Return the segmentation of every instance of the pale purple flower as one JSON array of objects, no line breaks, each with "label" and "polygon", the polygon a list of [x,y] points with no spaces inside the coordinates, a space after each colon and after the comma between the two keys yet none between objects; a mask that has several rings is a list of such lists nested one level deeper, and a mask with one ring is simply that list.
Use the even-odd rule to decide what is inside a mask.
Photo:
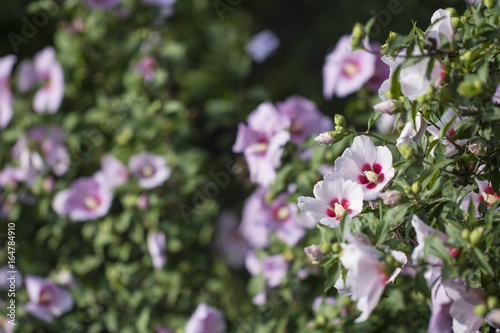
[{"label": "pale purple flower", "polygon": [[320,247],[321,246],[315,245],[317,244],[313,244],[309,246],[304,248],[304,251],[309,259],[310,260],[314,263],[318,263],[319,262],[323,259],[324,255]]},{"label": "pale purple flower", "polygon": [[[32,182],[35,177],[48,169],[50,169],[55,175],[60,176],[66,173],[70,165],[70,159],[69,152],[65,145],[65,134],[63,130],[56,126],[42,126],[36,126],[27,131],[27,135],[21,136],[12,149],[12,156],[20,162],[20,168],[24,170],[27,174],[28,182]],[[40,155],[39,150],[42,154]]]},{"label": "pale purple flower", "polygon": [[315,103],[303,97],[295,95],[288,98],[283,102],[277,103],[276,108],[280,114],[289,119],[290,123],[289,131],[291,135],[291,141],[300,147],[307,138],[312,135],[330,130],[333,126],[333,123],[330,117],[324,116],[316,107]]},{"label": "pale purple flower", "polygon": [[13,99],[10,86],[9,81],[11,74],[12,68],[17,59],[17,57],[13,55],[8,55],[0,58],[0,128],[5,128],[9,123],[13,115],[13,111],[12,107]]},{"label": "pale purple flower", "polygon": [[113,196],[106,185],[104,180],[100,177],[96,176],[85,178],[80,178],[74,181],[68,189],[58,192],[55,196],[52,202],[52,207],[59,216],[67,216],[74,221],[86,221],[93,220],[105,216],[108,212],[112,202]]},{"label": "pale purple flower", "polygon": [[[383,133],[389,133],[387,134],[393,133],[393,131],[396,119],[396,115],[394,114],[390,114],[382,113],[378,118],[375,123],[376,126],[379,131]],[[402,125],[402,121],[400,119],[400,121],[397,126],[398,126]]]},{"label": "pale purple flower", "polygon": [[184,333],[221,333],[225,331],[227,327],[225,321],[223,314],[218,310],[204,303],[200,303],[191,317],[188,322],[184,331]]},{"label": "pale purple flower", "polygon": [[426,256],[424,255],[425,239],[433,235],[437,237],[443,242],[447,241],[449,237],[445,234],[426,225],[417,215],[413,215],[411,223],[416,233],[418,245],[414,249],[411,256],[413,264],[417,265],[421,259],[424,259],[428,266],[424,274],[424,276],[429,286],[435,283],[441,275],[443,260],[430,254]]},{"label": "pale purple flower", "polygon": [[229,267],[235,268],[239,268],[243,266],[245,259],[246,252],[251,248],[244,238],[239,228],[239,222],[237,217],[232,211],[223,211],[218,218],[217,231],[215,243],[218,250],[227,263]]},{"label": "pale purple flower", "polygon": [[324,180],[317,183],[314,187],[313,192],[315,198],[309,197],[300,197],[298,201],[298,205],[305,213],[313,218],[318,222],[333,228],[338,226],[342,218],[347,214],[350,219],[361,212],[363,204],[363,190],[359,184],[350,180],[346,180],[338,173],[333,172],[325,175]]},{"label": "pale purple flower", "polygon": [[281,240],[289,246],[294,246],[302,238],[305,233],[304,229],[314,227],[313,221],[306,216],[298,213],[297,205],[286,202],[287,194],[279,194],[273,202],[268,203],[265,198],[267,193],[266,188],[259,188],[246,200],[242,215],[241,233],[251,246],[256,247],[265,247],[269,246],[271,241],[270,234],[273,233]]},{"label": "pale purple flower", "polygon": [[19,167],[6,166],[5,168],[0,171],[0,188],[7,187],[5,186],[15,187],[18,185],[16,184],[23,182],[27,180],[27,174],[25,170]]},{"label": "pale purple flower", "polygon": [[[366,85],[372,92],[377,92],[380,87],[384,81],[388,78],[390,74],[390,70],[387,66],[382,60],[382,57],[377,55],[376,58],[374,73]],[[376,42],[370,44],[372,50],[378,52],[382,49],[380,44]]]},{"label": "pale purple flower", "polygon": [[395,172],[392,166],[392,152],[385,146],[375,146],[369,137],[365,136],[359,136],[354,139],[353,146],[345,150],[341,157],[337,158],[335,162],[335,172],[339,173],[346,179],[360,184],[364,194],[364,200],[372,200],[377,198],[380,192],[393,177]]},{"label": "pale purple flower", "polygon": [[129,161],[129,168],[133,176],[135,176],[138,180],[139,186],[142,188],[149,189],[157,187],[163,184],[171,175],[171,168],[167,166],[165,157],[160,155],[155,155],[149,152],[141,152],[143,153],[136,154],[131,157]]},{"label": "pale purple flower", "polygon": [[59,285],[73,289],[76,285],[77,281],[76,278],[72,272],[66,269],[62,269],[64,270],[59,271],[56,277],[56,281]]},{"label": "pale purple flower", "polygon": [[266,286],[272,288],[279,286],[286,275],[288,271],[288,263],[283,255],[276,255],[268,256],[263,259],[259,259],[254,251],[248,251],[245,261],[245,265],[250,274],[254,276],[257,275],[262,274],[266,281]]},{"label": "pale purple flower", "polygon": [[11,268],[8,266],[4,266],[0,268],[0,289],[6,290],[13,289],[15,290],[20,288],[23,284],[23,280],[22,275],[17,268],[18,267]]},{"label": "pale purple flower", "polygon": [[167,260],[166,255],[166,237],[164,233],[156,231],[157,232],[149,232],[147,239],[147,243],[148,249],[152,259],[153,265],[155,269],[159,270],[163,268],[166,264]]},{"label": "pale purple flower", "polygon": [[29,302],[24,307],[25,311],[42,320],[48,322],[52,322],[54,318],[58,317],[71,310],[73,306],[73,298],[69,292],[57,286],[49,279],[44,279],[40,277],[28,275],[25,280],[25,282],[29,298]]},{"label": "pale purple flower", "polygon": [[261,63],[267,59],[272,53],[274,51],[278,48],[280,44],[280,40],[274,32],[270,30],[264,30],[257,34],[252,37],[247,44],[245,48],[247,54],[257,63]]},{"label": "pale purple flower", "polygon": [[397,105],[391,100],[385,100],[387,101],[383,101],[373,106],[373,107],[375,110],[387,115],[392,115],[394,110],[396,109]]},{"label": "pale purple flower", "polygon": [[122,0],[84,0],[85,3],[89,6],[95,8],[105,9],[106,10],[111,9],[119,4]]},{"label": "pale purple flower", "polygon": [[415,130],[411,122],[407,122],[401,132],[399,137],[396,141],[396,145],[405,144],[418,144],[422,138],[425,133],[427,128],[427,124],[425,120],[422,115],[418,115],[415,119],[415,124],[417,129]]},{"label": "pale purple flower", "polygon": [[18,65],[17,74],[17,86],[20,92],[26,92],[34,86],[36,82],[36,73],[30,60],[24,60]]},{"label": "pale purple flower", "polygon": [[101,170],[98,172],[102,173],[104,179],[108,187],[111,189],[122,186],[127,182],[129,177],[129,173],[125,165],[114,156],[109,153],[102,157],[101,162]]},{"label": "pale purple flower", "polygon": [[452,323],[453,319],[450,313],[451,306],[453,301],[446,293],[445,288],[440,280],[433,285],[431,292],[431,316],[429,321],[428,332],[431,333],[452,333]]},{"label": "pale purple flower", "polygon": [[[469,141],[470,139],[457,140],[453,137],[455,132],[455,128],[464,120],[468,117],[464,117],[460,118],[456,112],[452,108],[445,112],[445,113],[440,120],[436,122],[437,126],[433,125],[427,127],[427,131],[433,135],[435,140],[436,139],[440,138],[440,129],[450,122],[452,123],[448,128],[446,134],[447,137],[452,140],[458,145],[463,145]],[[452,143],[447,138],[443,138],[443,143],[446,147],[444,157],[449,157],[455,155],[458,151]],[[430,153],[434,156],[434,150]]]},{"label": "pale purple flower", "polygon": [[441,9],[436,10],[431,18],[431,22],[432,26],[427,30],[426,35],[424,42],[433,44],[432,40],[434,41],[437,49],[441,49],[441,36],[445,37],[449,44],[451,44],[454,37],[454,30],[451,19],[451,12]]},{"label": "pale purple flower", "polygon": [[332,96],[344,97],[358,90],[373,77],[375,72],[376,56],[369,52],[361,50],[352,51],[351,42],[352,36],[344,35],[339,40],[333,52],[327,55],[323,69],[323,94],[326,99],[331,99]]},{"label": "pale purple flower", "polygon": [[337,300],[333,297],[326,297],[324,298],[320,296],[316,297],[311,308],[313,311],[317,311],[321,308],[319,307],[324,304],[325,305],[333,306],[337,305]]},{"label": "pale purple flower", "polygon": [[496,90],[493,96],[492,97],[492,102],[495,103],[499,104],[500,102],[500,86],[499,84],[496,88]]},{"label": "pale purple flower", "polygon": [[[43,83],[42,87],[35,94],[33,102],[33,109],[39,113],[45,111],[47,111],[52,114],[58,111],[64,95],[64,75],[62,67],[56,58],[56,54],[54,48],[50,47],[46,47],[35,55],[33,62],[33,70],[35,81],[38,83]],[[21,81],[27,81],[30,79],[26,78]]]},{"label": "pale purple flower", "polygon": [[477,305],[486,304],[486,295],[481,290],[474,288],[469,288],[464,284],[460,282],[451,280],[445,280],[443,284],[447,294],[453,301],[450,309],[450,313],[453,318],[453,333],[465,333],[474,332],[480,328],[484,319],[483,317],[476,315],[474,309]]},{"label": "pale purple flower", "polygon": [[498,330],[500,329],[500,309],[493,309],[487,314],[486,319],[485,317],[487,323]]},{"label": "pale purple flower", "polygon": [[144,210],[148,208],[149,206],[149,198],[147,194],[144,193],[140,195],[137,200],[137,206],[139,210]]},{"label": "pale purple flower", "polygon": [[150,83],[154,82],[155,78],[155,71],[157,63],[155,58],[152,56],[146,56],[140,60],[136,67],[136,71],[143,76],[143,79],[145,83]]},{"label": "pale purple flower", "polygon": [[247,117],[248,126],[242,123],[239,124],[236,141],[233,146],[233,152],[237,153],[243,152],[249,168],[250,176],[251,181],[263,186],[268,186],[275,180],[276,174],[276,170],[281,164],[281,156],[283,151],[283,147],[290,139],[290,133],[284,129],[289,127],[290,123],[289,119],[282,117],[271,102],[263,102]]},{"label": "pale purple flower", "polygon": [[[387,283],[392,282],[401,271],[398,267],[392,273],[386,272],[386,265],[380,261],[381,255],[379,251],[359,240],[348,232],[346,232],[346,240],[350,243],[341,245],[343,249],[340,259],[341,263],[348,271],[346,278],[346,284],[344,294],[351,294],[352,299],[358,301],[356,307],[361,311],[361,315],[354,321],[357,323],[366,321],[371,313],[378,303]],[[406,257],[402,252],[394,251],[390,254],[402,264],[406,264]],[[339,284],[338,280],[335,287]],[[339,280],[343,279],[340,276]]]}]

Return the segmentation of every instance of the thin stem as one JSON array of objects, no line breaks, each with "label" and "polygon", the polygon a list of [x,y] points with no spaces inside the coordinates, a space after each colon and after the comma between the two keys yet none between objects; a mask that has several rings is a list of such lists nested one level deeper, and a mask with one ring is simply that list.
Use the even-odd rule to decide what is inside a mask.
[{"label": "thin stem", "polygon": [[397,144],[393,142],[383,138],[368,131],[363,132],[359,132],[355,131],[354,132],[350,132],[359,135],[365,135],[370,136],[379,140],[386,142],[388,144],[395,145]]}]

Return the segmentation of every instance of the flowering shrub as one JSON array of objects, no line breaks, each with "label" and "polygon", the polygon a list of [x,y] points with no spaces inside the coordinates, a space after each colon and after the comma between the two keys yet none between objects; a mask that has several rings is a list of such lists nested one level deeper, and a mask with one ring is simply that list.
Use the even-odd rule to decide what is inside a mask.
[{"label": "flowering shrub", "polygon": [[[498,35],[500,7],[495,1],[459,5],[461,11],[390,1],[376,13],[368,0],[363,5],[345,3],[283,4],[299,31],[272,14],[272,25],[259,22],[251,10],[273,13],[273,4],[251,4],[221,1],[96,0],[72,1],[34,1],[7,35],[9,50],[0,56],[0,161],[0,209],[2,233],[0,278],[1,332],[265,332],[488,332],[500,327],[497,235],[500,197],[499,98],[500,85]],[[390,33],[387,40],[380,40],[380,26],[407,24],[415,8],[422,8],[423,31],[415,24],[409,34]],[[353,24],[342,14],[335,20],[321,13],[343,13],[356,7],[360,20],[374,16],[365,26],[357,22],[349,36],[337,28]],[[337,44],[330,32],[338,31]]]}]

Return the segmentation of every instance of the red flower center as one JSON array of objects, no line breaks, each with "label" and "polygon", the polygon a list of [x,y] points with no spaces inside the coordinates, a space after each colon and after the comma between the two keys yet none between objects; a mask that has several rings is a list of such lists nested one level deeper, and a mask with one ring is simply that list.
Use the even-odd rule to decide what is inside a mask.
[{"label": "red flower center", "polygon": [[338,219],[338,220],[342,219],[346,212],[351,213],[351,211],[349,208],[349,201],[346,199],[342,199],[341,203],[336,197],[335,199],[331,200],[329,204],[331,208],[327,209],[326,213],[329,217]]},{"label": "red flower center", "polygon": [[382,172],[382,167],[379,163],[375,163],[371,166],[367,163],[361,168],[362,174],[358,176],[358,179],[361,184],[366,186],[369,189],[373,189],[379,184],[384,181],[384,175]]}]

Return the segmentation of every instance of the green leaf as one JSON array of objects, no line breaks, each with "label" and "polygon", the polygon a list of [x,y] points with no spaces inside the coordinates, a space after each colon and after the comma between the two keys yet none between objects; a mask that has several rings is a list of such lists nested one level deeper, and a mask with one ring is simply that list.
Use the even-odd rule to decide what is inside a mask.
[{"label": "green leaf", "polygon": [[342,268],[342,267],[339,260],[336,264],[331,265],[327,267],[325,271],[327,276],[324,287],[324,291],[325,293],[334,286],[335,283],[340,275]]},{"label": "green leaf", "polygon": [[481,250],[475,247],[473,250],[473,252],[475,256],[478,261],[480,267],[487,271],[491,276],[495,276],[494,272],[492,268],[488,262],[488,258],[481,252]]},{"label": "green leaf", "polygon": [[376,230],[375,235],[376,244],[378,245],[384,242],[389,230],[393,227],[398,223],[403,221],[409,207],[405,204],[399,205],[388,210],[378,225]]},{"label": "green leaf", "polygon": [[138,332],[142,333],[144,332],[148,332],[149,320],[150,322],[151,309],[149,308],[144,308],[139,315],[138,319],[137,317],[136,327],[138,331]]},{"label": "green leaf", "polygon": [[372,112],[368,121],[368,130],[367,128],[368,132],[372,126],[381,115],[381,112],[375,110],[375,111]]},{"label": "green leaf", "polygon": [[432,255],[439,258],[444,260],[447,261],[449,260],[449,255],[443,243],[437,236],[438,235],[433,234],[433,235],[426,237],[425,236],[424,254],[425,256]]}]

